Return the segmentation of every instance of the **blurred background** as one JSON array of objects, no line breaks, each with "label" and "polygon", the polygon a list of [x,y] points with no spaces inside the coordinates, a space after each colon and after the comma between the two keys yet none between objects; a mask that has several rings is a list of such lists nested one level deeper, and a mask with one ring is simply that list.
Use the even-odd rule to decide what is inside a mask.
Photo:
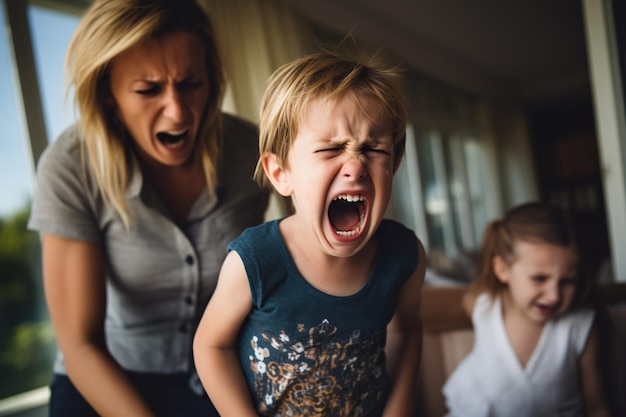
[{"label": "blurred background", "polygon": [[[414,229],[428,251],[427,285],[458,285],[472,280],[475,254],[487,222],[502,215],[511,206],[531,200],[544,200],[565,208],[577,219],[586,258],[586,271],[602,281],[626,281],[626,257],[618,256],[626,243],[626,128],[624,118],[624,69],[626,65],[626,2],[618,0],[386,0],[206,0],[227,58],[230,85],[223,109],[258,123],[259,102],[268,76],[281,64],[324,46],[343,43],[379,53],[404,69],[404,88],[410,107],[407,152],[395,180],[393,198],[387,214]],[[45,416],[48,383],[56,345],[42,294],[39,235],[26,230],[36,162],[44,147],[78,117],[71,106],[72,91],[66,96],[63,63],[68,41],[90,0],[0,0],[0,124],[3,128],[0,151],[0,416]],[[283,206],[276,198],[266,217],[279,216]]]}]

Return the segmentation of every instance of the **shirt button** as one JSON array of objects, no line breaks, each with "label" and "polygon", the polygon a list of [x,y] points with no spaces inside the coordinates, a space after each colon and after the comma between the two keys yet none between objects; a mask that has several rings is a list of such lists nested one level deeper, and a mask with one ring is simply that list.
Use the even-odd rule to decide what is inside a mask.
[{"label": "shirt button", "polygon": [[185,261],[189,266],[193,265],[194,261],[194,260],[193,256],[189,255],[187,255],[185,259]]},{"label": "shirt button", "polygon": [[186,296],[184,300],[187,305],[189,305],[193,304],[193,297],[191,296]]}]

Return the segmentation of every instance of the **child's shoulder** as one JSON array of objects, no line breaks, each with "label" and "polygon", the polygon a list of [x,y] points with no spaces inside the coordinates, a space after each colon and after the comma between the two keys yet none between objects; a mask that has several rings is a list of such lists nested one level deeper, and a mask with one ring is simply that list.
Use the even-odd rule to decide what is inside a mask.
[{"label": "child's shoulder", "polygon": [[472,317],[475,310],[477,309],[483,311],[492,307],[494,303],[498,302],[499,296],[493,296],[485,291],[477,291],[470,287],[464,294],[462,299],[462,303],[463,309],[468,316],[468,317]]},{"label": "child's shoulder", "polygon": [[246,227],[248,228],[244,229],[240,236],[256,236],[261,235],[265,233],[269,233],[273,230],[278,227],[279,218],[274,220],[271,220],[257,225]]},{"label": "child's shoulder", "polygon": [[376,246],[376,257],[379,270],[390,272],[390,268],[398,268],[398,272],[403,276],[411,276],[419,266],[425,263],[425,258],[419,242],[414,232],[399,222],[389,219],[383,219],[379,225],[372,240]]},{"label": "child's shoulder", "polygon": [[385,218],[381,222],[376,232],[379,239],[384,240],[395,241],[418,240],[413,230],[410,229],[403,224],[395,220]]},{"label": "child's shoulder", "polygon": [[595,321],[595,312],[592,308],[578,307],[567,312],[553,321],[554,328],[553,333],[565,340],[572,346],[577,354],[581,354],[585,347]]},{"label": "child's shoulder", "polygon": [[419,259],[419,242],[414,232],[401,223],[390,219],[383,219],[376,232],[376,239],[381,253],[388,254],[395,254],[402,257],[409,257]]},{"label": "child's shoulder", "polygon": [[558,318],[557,321],[573,326],[584,328],[589,327],[592,325],[595,318],[595,312],[592,308],[584,307],[578,307],[568,311]]},{"label": "child's shoulder", "polygon": [[265,222],[258,225],[248,227],[241,232],[237,237],[230,242],[228,246],[229,250],[234,249],[238,249],[242,247],[252,246],[253,247],[259,243],[268,242],[268,237],[275,236],[278,232],[278,224],[279,220],[270,220],[272,221]]}]

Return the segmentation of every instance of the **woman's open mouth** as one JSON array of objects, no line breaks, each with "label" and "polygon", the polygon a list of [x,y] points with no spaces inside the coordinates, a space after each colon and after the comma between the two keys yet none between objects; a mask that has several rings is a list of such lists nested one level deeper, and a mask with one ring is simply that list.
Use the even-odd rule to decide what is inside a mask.
[{"label": "woman's open mouth", "polygon": [[188,128],[183,130],[177,131],[159,132],[156,136],[160,143],[167,147],[172,148],[176,148],[182,146],[187,138],[188,132]]},{"label": "woman's open mouth", "polygon": [[333,199],[329,207],[328,212],[329,221],[334,229],[336,234],[342,237],[350,237],[358,235],[361,231],[363,227],[367,212],[366,201],[363,195],[359,194],[341,194]]}]

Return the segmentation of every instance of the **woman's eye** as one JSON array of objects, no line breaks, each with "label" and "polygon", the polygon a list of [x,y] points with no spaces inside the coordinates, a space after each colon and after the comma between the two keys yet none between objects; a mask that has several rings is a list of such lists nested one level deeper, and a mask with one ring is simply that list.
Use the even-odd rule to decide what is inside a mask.
[{"label": "woman's eye", "polygon": [[536,275],[538,276],[533,276],[531,279],[536,282],[540,282],[541,283],[546,281],[546,277],[541,275]]},{"label": "woman's eye", "polygon": [[150,87],[136,90],[135,92],[140,95],[153,95],[157,94],[159,90],[158,86],[152,86]]},{"label": "woman's eye", "polygon": [[198,88],[202,86],[202,82],[198,81],[187,80],[182,83],[181,82],[181,87],[185,89],[194,89]]}]

